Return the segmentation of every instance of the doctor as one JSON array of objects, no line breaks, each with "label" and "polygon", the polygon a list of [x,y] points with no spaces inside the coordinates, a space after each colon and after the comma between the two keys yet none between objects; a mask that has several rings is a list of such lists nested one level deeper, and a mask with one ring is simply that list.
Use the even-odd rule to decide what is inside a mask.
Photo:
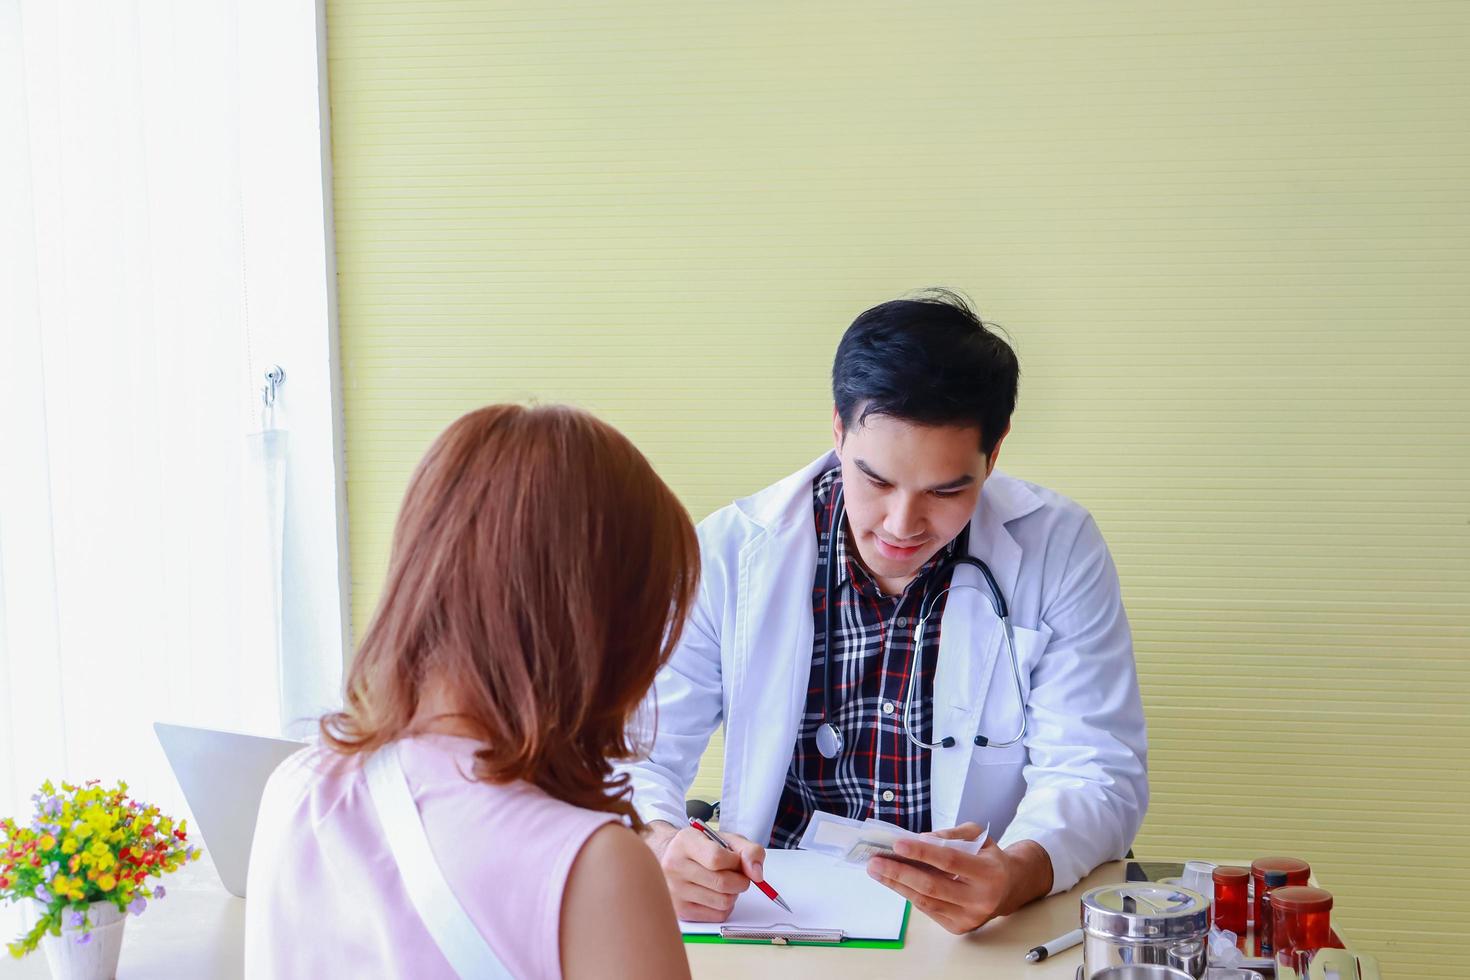
[{"label": "doctor", "polygon": [[[871,308],[856,319],[840,341],[833,368],[833,451],[773,486],[710,515],[698,528],[703,562],[700,593],[678,646],[656,681],[650,758],[628,766],[635,802],[681,918],[711,921],[726,919],[737,895],[763,876],[764,847],[794,847],[817,809],[971,840],[987,825],[992,839],[974,856],[926,843],[900,846],[916,864],[873,858],[867,871],[952,932],[965,933],[1042,895],[1068,889],[1098,864],[1125,856],[1147,807],[1146,736],[1131,643],[1115,568],[1096,524],[1081,506],[1053,491],[1005,475],[995,469],[1017,397],[1018,363],[1012,350],[952,293],[937,291]],[[725,727],[721,830],[736,852],[723,851],[684,824],[684,799],[708,740],[722,721]],[[1002,596],[996,597],[973,563],[952,564],[965,554],[983,560]],[[1013,647],[998,612],[1008,609]]]}]

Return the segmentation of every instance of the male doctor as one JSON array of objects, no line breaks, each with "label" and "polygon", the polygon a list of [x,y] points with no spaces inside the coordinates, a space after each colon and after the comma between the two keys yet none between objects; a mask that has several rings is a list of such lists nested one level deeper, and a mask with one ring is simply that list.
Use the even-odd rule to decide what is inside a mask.
[{"label": "male doctor", "polygon": [[[876,306],[858,316],[839,343],[832,372],[834,450],[773,486],[710,515],[699,527],[703,569],[698,600],[675,653],[658,677],[648,717],[656,720],[649,759],[627,766],[646,839],[660,860],[680,918],[721,922],[751,881],[763,878],[764,847],[795,847],[815,811],[888,821],[913,831],[973,840],[987,826],[991,840],[974,856],[930,842],[899,845],[905,863],[873,857],[867,872],[955,934],[967,932],[1040,896],[1070,888],[1098,864],[1125,856],[1147,807],[1146,737],[1131,643],[1116,571],[1098,527],[1083,507],[1058,494],[995,469],[1017,396],[1018,364],[1013,351],[954,294],[937,291]],[[685,796],[710,735],[725,724],[721,833],[736,850],[726,852],[685,824]],[[975,565],[950,563],[965,554],[982,560],[993,574],[1000,603]],[[1007,607],[1014,648],[997,611]]]}]

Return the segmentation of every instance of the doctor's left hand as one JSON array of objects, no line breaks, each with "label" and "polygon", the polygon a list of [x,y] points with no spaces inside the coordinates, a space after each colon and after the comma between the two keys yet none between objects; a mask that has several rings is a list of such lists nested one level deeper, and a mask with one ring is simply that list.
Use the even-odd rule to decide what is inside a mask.
[{"label": "doctor's left hand", "polygon": [[[1051,890],[1052,870],[1049,856],[1041,846],[1032,841],[1022,841],[1003,849],[991,838],[973,855],[923,841],[900,840],[894,850],[908,861],[922,862],[916,865],[880,857],[871,858],[866,869],[871,877],[909,899],[920,910],[953,934],[970,932],[996,916],[1007,915],[1031,900],[1045,895]],[[933,833],[936,837],[975,840],[983,828],[969,823]]]}]

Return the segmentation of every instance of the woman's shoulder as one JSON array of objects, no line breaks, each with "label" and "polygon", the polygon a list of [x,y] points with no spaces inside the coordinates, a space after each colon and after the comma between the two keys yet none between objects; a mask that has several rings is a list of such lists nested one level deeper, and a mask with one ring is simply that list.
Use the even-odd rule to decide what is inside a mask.
[{"label": "woman's shoulder", "polygon": [[279,764],[265,783],[258,812],[257,824],[275,819],[289,819],[303,810],[310,810],[317,820],[344,795],[361,766],[357,756],[337,751],[315,739]]},{"label": "woman's shoulder", "polygon": [[565,889],[560,934],[561,960],[565,976],[623,975],[634,972],[647,977],[688,977],[688,968],[665,880],[656,857],[634,831],[620,824],[611,824],[595,831],[586,841],[572,865]]},{"label": "woman's shoulder", "polygon": [[322,782],[329,782],[349,777],[354,769],[359,767],[360,761],[355,755],[339,752],[317,738],[303,744],[302,748],[281,762],[272,773],[266,784],[267,792],[279,793],[305,789]]},{"label": "woman's shoulder", "polygon": [[[657,861],[652,852],[638,834],[620,821],[608,820],[594,830],[586,839],[575,858],[574,869],[589,867],[637,872],[651,869],[658,871]],[[658,880],[662,881],[660,870]]]}]

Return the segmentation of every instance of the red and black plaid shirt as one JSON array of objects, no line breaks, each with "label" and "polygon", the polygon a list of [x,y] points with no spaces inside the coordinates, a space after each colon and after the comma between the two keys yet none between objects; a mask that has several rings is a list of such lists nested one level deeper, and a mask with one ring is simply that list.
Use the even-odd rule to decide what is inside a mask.
[{"label": "red and black plaid shirt", "polygon": [[[824,638],[825,565],[834,499],[841,484],[841,469],[835,466],[812,482],[818,557],[813,593],[815,637],[807,698],[771,837],[771,847],[795,848],[814,811],[820,810],[857,819],[875,817],[916,832],[930,830],[930,751],[915,747],[905,736],[902,724],[905,684],[913,670],[914,700],[911,722],[915,736],[928,741],[931,727],[931,692],[940,636],[939,623],[947,596],[940,596],[927,629],[923,651],[915,658],[914,638],[927,580],[956,547],[953,541],[929,560],[900,596],[885,596],[869,573],[850,555],[845,530],[835,543],[837,605],[832,618],[834,636]],[[823,758],[816,747],[816,732],[823,719],[823,670],[827,643],[833,651],[833,721],[844,737],[843,750],[836,760]]]}]

